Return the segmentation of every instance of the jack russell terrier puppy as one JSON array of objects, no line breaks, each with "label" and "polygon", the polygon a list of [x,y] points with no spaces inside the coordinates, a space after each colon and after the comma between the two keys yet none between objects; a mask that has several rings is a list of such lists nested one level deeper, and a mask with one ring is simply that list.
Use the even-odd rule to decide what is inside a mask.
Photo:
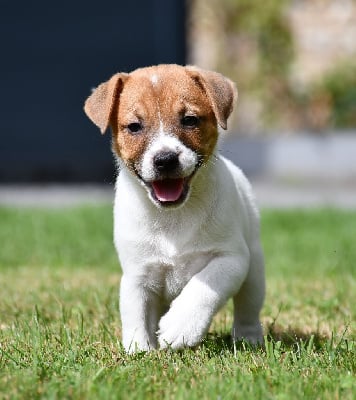
[{"label": "jack russell terrier puppy", "polygon": [[128,352],[147,351],[160,347],[177,349],[198,344],[208,331],[214,315],[232,296],[234,305],[233,340],[244,339],[253,343],[262,342],[262,330],[259,317],[265,294],[264,262],[260,242],[259,217],[250,185],[240,169],[217,153],[218,125],[225,130],[237,93],[234,84],[222,75],[191,66],[160,65],[135,70],[131,73],[118,73],[96,88],[85,103],[85,113],[104,133],[110,125],[113,136],[113,149],[119,164],[114,211],[114,239],[123,272],[120,290],[120,306],[122,325],[123,345]]}]

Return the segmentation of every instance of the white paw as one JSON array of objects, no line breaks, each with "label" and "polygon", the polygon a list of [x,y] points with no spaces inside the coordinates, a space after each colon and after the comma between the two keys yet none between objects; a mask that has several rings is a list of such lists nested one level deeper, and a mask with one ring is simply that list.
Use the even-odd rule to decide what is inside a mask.
[{"label": "white paw", "polygon": [[173,305],[171,308],[161,319],[159,325],[158,338],[159,344],[162,349],[167,348],[178,349],[186,347],[192,347],[198,344],[204,337],[209,327],[211,320],[210,316],[198,309],[193,310],[181,309]]},{"label": "white paw", "polygon": [[125,349],[127,353],[132,354],[138,352],[146,352],[154,350],[156,347],[156,345],[151,343],[147,335],[140,335],[136,333],[132,333],[134,334],[130,334],[124,335],[122,342]]}]

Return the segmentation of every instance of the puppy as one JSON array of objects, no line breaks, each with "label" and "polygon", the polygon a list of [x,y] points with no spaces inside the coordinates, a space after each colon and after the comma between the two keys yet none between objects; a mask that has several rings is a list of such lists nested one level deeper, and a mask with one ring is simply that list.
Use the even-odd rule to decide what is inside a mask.
[{"label": "puppy", "polygon": [[104,133],[110,125],[113,136],[113,149],[119,164],[114,211],[114,240],[123,271],[120,293],[123,345],[128,352],[143,351],[167,347],[175,349],[197,345],[207,332],[213,317],[231,296],[234,306],[233,339],[244,339],[254,343],[262,342],[262,332],[259,316],[265,294],[264,264],[260,241],[258,213],[249,183],[239,168],[217,153],[218,125],[225,130],[237,93],[234,84],[222,75],[190,66],[159,65],[135,70],[131,74],[119,73],[97,87],[85,103],[85,113]]}]

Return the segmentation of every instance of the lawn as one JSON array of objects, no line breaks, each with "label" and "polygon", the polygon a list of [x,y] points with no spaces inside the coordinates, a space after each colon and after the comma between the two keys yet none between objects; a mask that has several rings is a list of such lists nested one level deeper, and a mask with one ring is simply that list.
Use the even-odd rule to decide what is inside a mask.
[{"label": "lawn", "polygon": [[232,321],[230,303],[215,317],[208,336],[199,347],[178,352],[158,351],[147,354],[126,355],[120,343],[120,326],[117,296],[120,272],[112,242],[112,209],[107,205],[49,210],[0,208],[0,399],[11,399],[257,399],[354,399],[356,351],[355,337],[356,291],[356,212],[335,210],[291,211],[262,211],[262,232],[267,266],[267,296],[262,315],[265,332],[265,346],[255,350],[244,343],[230,344],[229,332]]}]

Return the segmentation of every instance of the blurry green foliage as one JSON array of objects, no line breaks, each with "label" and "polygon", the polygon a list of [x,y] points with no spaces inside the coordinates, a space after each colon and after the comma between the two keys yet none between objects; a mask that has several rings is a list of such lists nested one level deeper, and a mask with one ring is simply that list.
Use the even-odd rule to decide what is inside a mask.
[{"label": "blurry green foliage", "polygon": [[270,74],[287,75],[289,64],[293,57],[294,52],[293,39],[289,26],[284,15],[285,7],[289,2],[285,0],[272,0],[266,1],[262,4],[257,0],[225,0],[225,25],[226,35],[233,34],[248,36],[256,42],[257,46],[260,72]]},{"label": "blurry green foliage", "polygon": [[286,0],[270,0],[263,3],[257,0],[226,0],[222,1],[214,0],[223,26],[225,43],[222,45],[218,68],[237,82],[240,93],[249,93],[261,100],[263,107],[262,117],[268,125],[273,125],[274,120],[281,114],[291,98],[291,90],[288,78],[290,65],[293,60],[294,54],[293,36],[285,14],[286,6],[290,3]]},{"label": "blurry green foliage", "polygon": [[216,68],[236,81],[240,93],[243,98],[257,99],[260,106],[259,114],[255,117],[262,119],[264,128],[285,127],[293,130],[308,129],[316,131],[321,131],[331,127],[340,128],[356,127],[356,62],[342,63],[329,73],[323,75],[318,83],[313,83],[306,87],[300,87],[291,80],[290,70],[296,53],[293,34],[287,14],[291,4],[291,0],[267,0],[263,2],[256,0],[209,0],[210,7],[214,10],[216,18],[215,22],[219,25],[221,34]]},{"label": "blurry green foliage", "polygon": [[347,61],[338,65],[333,69],[327,73],[311,88],[309,96],[311,102],[316,99],[325,97],[325,104],[329,106],[328,124],[335,127],[344,128],[356,126],[356,61]]}]

